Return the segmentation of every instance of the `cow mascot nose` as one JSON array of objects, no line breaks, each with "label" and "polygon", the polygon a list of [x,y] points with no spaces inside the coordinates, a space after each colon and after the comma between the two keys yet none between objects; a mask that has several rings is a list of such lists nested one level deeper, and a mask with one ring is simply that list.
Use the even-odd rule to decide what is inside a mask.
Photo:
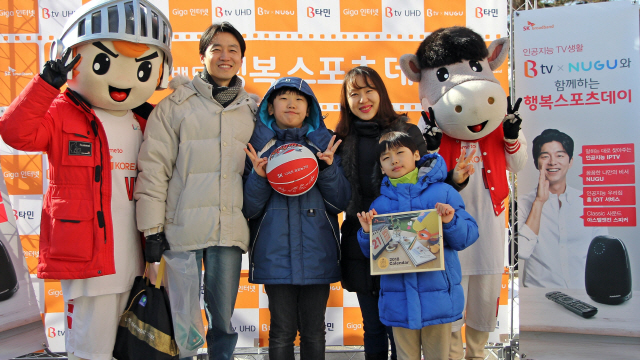
[{"label": "cow mascot nose", "polygon": [[513,107],[493,73],[506,59],[509,49],[508,38],[496,39],[487,47],[482,37],[470,29],[456,26],[437,30],[424,39],[415,54],[406,54],[401,57],[401,68],[406,77],[419,84],[419,96],[424,112],[419,125],[423,130],[430,151],[438,151],[445,160],[449,169],[454,169],[465,154],[475,151],[475,156],[470,160],[475,174],[465,179],[460,193],[466,205],[467,210],[481,226],[479,230],[480,236],[474,244],[459,253],[463,276],[461,281],[466,299],[466,317],[453,324],[449,359],[462,359],[462,344],[460,330],[466,318],[466,358],[484,358],[484,347],[497,322],[496,304],[500,291],[504,260],[505,232],[505,200],[509,193],[506,171],[516,172],[522,169],[527,160],[526,141],[520,129],[522,121],[517,112],[520,98]]}]

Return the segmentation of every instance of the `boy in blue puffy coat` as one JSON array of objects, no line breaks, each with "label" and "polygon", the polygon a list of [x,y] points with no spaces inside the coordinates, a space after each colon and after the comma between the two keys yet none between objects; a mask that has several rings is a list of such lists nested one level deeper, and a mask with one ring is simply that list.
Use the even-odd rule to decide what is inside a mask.
[{"label": "boy in blue puffy coat", "polygon": [[421,159],[415,144],[407,134],[400,132],[391,132],[382,136],[377,148],[381,169],[386,176],[382,181],[381,194],[372,204],[369,212],[358,213],[358,217],[363,228],[358,231],[358,241],[365,256],[370,257],[370,236],[368,232],[374,215],[418,210],[435,209],[442,218],[445,271],[438,271],[385,275],[381,276],[379,307],[381,323],[393,327],[398,359],[420,359],[421,346],[424,359],[447,359],[451,334],[451,323],[461,318],[464,306],[464,296],[461,284],[461,269],[457,252],[473,244],[478,238],[477,222],[465,211],[463,200],[455,189],[444,183],[447,173],[446,164],[439,154],[426,154]]},{"label": "boy in blue puffy coat", "polygon": [[[330,284],[340,280],[340,260],[339,229],[337,215],[345,210],[351,195],[351,188],[340,165],[340,158],[334,154],[339,145],[324,124],[319,104],[307,83],[300,78],[288,77],[277,80],[268,91],[259,107],[255,129],[248,146],[245,173],[243,212],[249,220],[251,239],[249,282],[263,284],[268,297],[271,320],[269,335],[269,355],[271,359],[294,359],[294,341],[299,329],[301,338],[300,350],[302,359],[324,359],[325,345],[325,312],[330,290]],[[277,148],[285,143],[297,143],[307,147],[318,157],[319,174],[316,182],[310,190],[298,196],[285,196],[275,191],[267,181],[265,169],[269,155]]]}]

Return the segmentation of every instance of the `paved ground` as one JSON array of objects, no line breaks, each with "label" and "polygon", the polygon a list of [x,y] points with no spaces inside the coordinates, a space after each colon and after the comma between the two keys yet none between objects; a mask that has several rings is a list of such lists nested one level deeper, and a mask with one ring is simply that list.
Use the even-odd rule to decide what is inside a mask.
[{"label": "paved ground", "polygon": [[[327,346],[325,360],[364,360],[364,354],[361,346]],[[237,348],[234,359],[237,360],[269,360],[267,348]],[[22,356],[12,360],[42,360],[46,359],[67,360],[66,353],[35,353]],[[496,350],[485,350],[485,360],[499,360]],[[192,360],[206,360],[206,355],[202,354]],[[298,346],[295,349],[295,358],[300,359]]]},{"label": "paved ground", "polygon": [[[364,360],[364,354],[361,347],[329,346],[326,350],[325,360]],[[236,349],[235,360],[269,360],[268,353],[268,349],[264,348],[246,348],[244,349]],[[64,360],[68,359],[65,353],[52,353],[48,354],[42,353],[35,353],[22,356],[12,360],[43,360],[47,359]],[[498,354],[493,350],[485,350],[485,360],[499,360]],[[206,360],[206,355],[199,355],[195,360]],[[299,352],[299,348],[295,348],[296,353],[295,358],[300,360]]]},{"label": "paved ground", "polygon": [[[326,360],[364,360],[364,355],[362,347],[330,346],[326,347]],[[270,360],[267,354],[268,350],[267,348],[258,349],[258,348],[251,349],[237,349],[235,360]],[[496,350],[486,349],[485,352],[485,360],[497,360],[500,359]],[[297,346],[294,351],[296,351],[295,358],[300,360],[299,353],[299,349]],[[246,351],[252,353],[244,355],[239,354]],[[205,360],[207,359],[203,356],[196,360]],[[256,352],[260,350],[260,355]]]},{"label": "paved ground", "polygon": [[[330,346],[326,348],[326,360],[363,360],[364,358],[362,347]],[[269,349],[265,348],[261,349],[254,348],[252,349],[237,349],[235,359],[240,360],[268,360],[269,358],[267,353]],[[295,347],[296,359],[299,359],[299,348]],[[241,354],[247,352],[246,356]],[[258,350],[260,350],[260,354],[257,354]]]}]

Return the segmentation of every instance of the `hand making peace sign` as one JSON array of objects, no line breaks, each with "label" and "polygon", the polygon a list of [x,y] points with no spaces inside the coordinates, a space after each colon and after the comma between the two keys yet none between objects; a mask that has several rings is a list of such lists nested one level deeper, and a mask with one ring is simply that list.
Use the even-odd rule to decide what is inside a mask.
[{"label": "hand making peace sign", "polygon": [[471,163],[471,162],[476,152],[476,149],[473,149],[466,157],[466,149],[462,149],[462,151],[457,163],[457,164],[453,170],[453,181],[457,184],[461,184],[471,175],[476,171]]},{"label": "hand making peace sign", "polygon": [[249,149],[244,149],[245,153],[246,153],[253,164],[253,168],[257,175],[262,176],[260,177],[266,178],[266,165],[268,161],[267,157],[263,158],[260,158],[251,144],[248,144]]},{"label": "hand making peace sign", "polygon": [[319,152],[316,154],[319,159],[325,161],[327,165],[331,165],[333,162],[334,154],[337,149],[341,143],[342,141],[343,140],[338,140],[334,145],[335,138],[336,140],[336,135],[334,135],[331,139],[328,145],[326,150],[323,152]]}]

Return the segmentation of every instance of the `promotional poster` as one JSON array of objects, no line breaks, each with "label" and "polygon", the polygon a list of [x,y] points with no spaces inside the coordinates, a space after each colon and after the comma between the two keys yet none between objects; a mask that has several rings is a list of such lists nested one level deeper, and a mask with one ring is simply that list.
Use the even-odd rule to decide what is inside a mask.
[{"label": "promotional poster", "polygon": [[[524,99],[521,107],[522,127],[530,150],[528,164],[517,175],[518,247],[520,278],[520,330],[640,337],[640,244],[637,235],[639,193],[635,186],[639,168],[635,162],[635,155],[639,142],[640,125],[636,119],[640,110],[640,89],[637,81],[640,75],[638,6],[627,2],[610,2],[521,12],[515,12],[514,72],[516,97]],[[559,291],[597,308],[597,313],[589,320],[545,298],[545,293]]]}]

